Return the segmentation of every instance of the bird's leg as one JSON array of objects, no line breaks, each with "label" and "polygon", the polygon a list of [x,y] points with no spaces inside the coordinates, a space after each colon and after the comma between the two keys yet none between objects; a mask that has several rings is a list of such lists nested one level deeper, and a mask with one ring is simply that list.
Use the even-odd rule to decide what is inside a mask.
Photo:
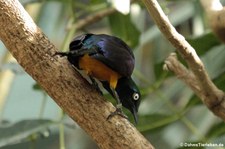
[{"label": "bird's leg", "polygon": [[116,110],[110,114],[107,118],[107,120],[108,120],[113,117],[113,116],[118,115],[124,118],[128,119],[128,117],[123,113],[122,108],[122,104],[117,93],[116,93],[115,89],[111,88],[114,98],[116,98],[117,101]]},{"label": "bird's leg", "polygon": [[94,88],[102,95],[103,95],[103,94],[99,87],[97,82],[96,81],[93,77],[89,76],[90,79]]}]

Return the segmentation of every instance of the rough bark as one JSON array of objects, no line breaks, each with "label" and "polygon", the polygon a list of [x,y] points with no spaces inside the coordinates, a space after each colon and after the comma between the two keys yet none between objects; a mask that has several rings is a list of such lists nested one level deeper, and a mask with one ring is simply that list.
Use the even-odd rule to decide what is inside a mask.
[{"label": "rough bark", "polygon": [[53,56],[56,51],[55,47],[35,24],[33,21],[21,5],[18,0],[0,0],[0,38],[8,49],[28,74],[34,78],[40,85],[70,117],[74,120],[96,141],[100,148],[108,148],[106,149],[115,148],[133,148],[137,149],[144,148],[153,148],[151,144],[140,134],[132,124],[125,119],[118,116],[116,116],[107,121],[106,118],[110,113],[116,109],[98,93],[81,77],[79,73],[75,71],[65,58],[61,58],[57,56]]}]

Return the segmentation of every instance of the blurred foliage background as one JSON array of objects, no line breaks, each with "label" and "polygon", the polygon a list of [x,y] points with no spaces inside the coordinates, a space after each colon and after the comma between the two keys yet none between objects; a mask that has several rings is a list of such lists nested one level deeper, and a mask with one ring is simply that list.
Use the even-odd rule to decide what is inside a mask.
[{"label": "blurred foliage background", "polygon": [[[136,65],[133,76],[140,88],[142,93],[142,102],[140,106],[139,113],[140,119],[137,128],[157,149],[166,149],[182,148],[181,143],[196,143],[200,142],[217,143],[223,143],[225,146],[225,126],[223,121],[219,118],[215,116],[203,105],[198,97],[171,73],[163,71],[163,63],[166,57],[175,50],[165,38],[161,34],[158,29],[154,24],[141,1],[133,1],[128,14],[124,14],[116,10],[111,0],[20,0],[27,11],[32,17],[37,24],[55,45],[59,49],[64,51],[68,50],[68,45],[74,36],[88,32],[110,34],[119,37],[132,47],[134,51],[136,60]],[[64,149],[90,149],[98,148],[91,138],[77,125],[67,116],[66,116],[46,93],[40,88],[30,76],[28,76],[12,57],[2,43],[0,45],[0,148],[5,149],[46,149],[53,149],[57,148]],[[212,34],[210,29],[207,24],[204,13],[198,0],[160,0],[160,5],[178,31],[183,35],[196,50],[203,61],[210,76],[221,90],[225,90],[224,80],[225,82],[225,46]],[[106,92],[106,97],[113,102],[110,96]],[[131,122],[133,122],[132,116],[127,113]],[[126,6],[124,3],[119,6]]]}]

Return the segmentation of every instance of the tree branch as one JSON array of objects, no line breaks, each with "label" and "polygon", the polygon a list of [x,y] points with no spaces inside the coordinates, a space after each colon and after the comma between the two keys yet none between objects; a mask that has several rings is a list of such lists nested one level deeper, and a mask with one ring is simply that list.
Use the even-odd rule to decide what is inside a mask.
[{"label": "tree branch", "polygon": [[116,9],[114,8],[108,8],[104,10],[103,10],[92,15],[90,15],[86,17],[85,18],[80,20],[71,26],[71,28],[74,28],[75,26],[76,30],[78,30],[82,29],[89,25],[101,20],[102,19],[106,16],[110,15],[116,12]]},{"label": "tree branch", "polygon": [[57,56],[53,57],[56,50],[55,46],[53,45],[35,24],[28,14],[21,5],[18,0],[0,0],[0,38],[8,49],[28,74],[34,78],[40,85],[70,117],[74,120],[96,141],[100,148],[138,148],[136,149],[145,148],[153,148],[152,146],[126,119],[116,116],[107,121],[106,118],[115,108],[100,95],[81,77],[79,73],[75,71],[69,63],[66,58],[61,58]]},{"label": "tree branch", "polygon": [[[80,30],[91,24],[95,23],[99,21],[105,17],[110,15],[118,11],[115,9],[117,8],[111,7],[107,8],[106,8],[100,11],[86,17],[78,21],[74,24],[69,27],[70,28],[75,28],[76,30]],[[133,3],[137,0],[131,0],[130,3]]]},{"label": "tree branch", "polygon": [[220,2],[220,0],[200,0],[201,3],[206,13],[206,14],[208,21],[208,22],[214,33],[219,39],[225,43],[225,35],[224,37],[225,31],[225,9]]},{"label": "tree branch", "polygon": [[201,91],[199,96],[202,100],[213,113],[218,116],[224,120],[225,120],[225,97],[224,92],[218,89],[213,83],[210,79],[202,62],[193,48],[185,39],[182,35],[179,34],[171,24],[156,0],[143,0],[144,3],[153,19],[158,26],[161,31],[164,35],[171,43],[177,50],[182,57],[184,58],[196,79],[200,91]]},{"label": "tree branch", "polygon": [[[171,71],[175,73],[175,75],[194,91],[197,96],[201,97],[202,95],[201,90],[197,82],[197,80],[193,73],[190,71],[181,63],[179,61],[177,58],[177,57],[176,53],[171,53],[165,61],[165,65],[164,65],[163,69],[167,71]],[[201,99],[203,99],[202,97]]]}]

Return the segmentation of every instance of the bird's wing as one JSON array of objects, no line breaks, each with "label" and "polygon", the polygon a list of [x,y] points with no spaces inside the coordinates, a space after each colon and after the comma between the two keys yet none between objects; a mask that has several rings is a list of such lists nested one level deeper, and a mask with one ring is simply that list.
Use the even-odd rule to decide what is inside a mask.
[{"label": "bird's wing", "polygon": [[77,56],[81,56],[85,54],[89,54],[92,57],[100,61],[118,73],[123,76],[129,76],[132,74],[134,67],[134,56],[131,50],[123,41],[116,37],[111,36],[102,34],[97,35],[91,34],[87,34],[76,37],[71,43],[70,46],[70,51],[74,51],[73,53],[73,57]]},{"label": "bird's wing", "polygon": [[98,40],[95,44],[98,48],[98,52],[96,53],[91,56],[99,60],[110,67],[112,69],[119,73],[120,75],[125,76],[129,76],[132,74],[134,67],[134,56],[131,50],[123,41],[118,38],[106,35],[100,34],[102,35],[93,35],[92,38],[96,38],[94,37],[97,36]]}]

